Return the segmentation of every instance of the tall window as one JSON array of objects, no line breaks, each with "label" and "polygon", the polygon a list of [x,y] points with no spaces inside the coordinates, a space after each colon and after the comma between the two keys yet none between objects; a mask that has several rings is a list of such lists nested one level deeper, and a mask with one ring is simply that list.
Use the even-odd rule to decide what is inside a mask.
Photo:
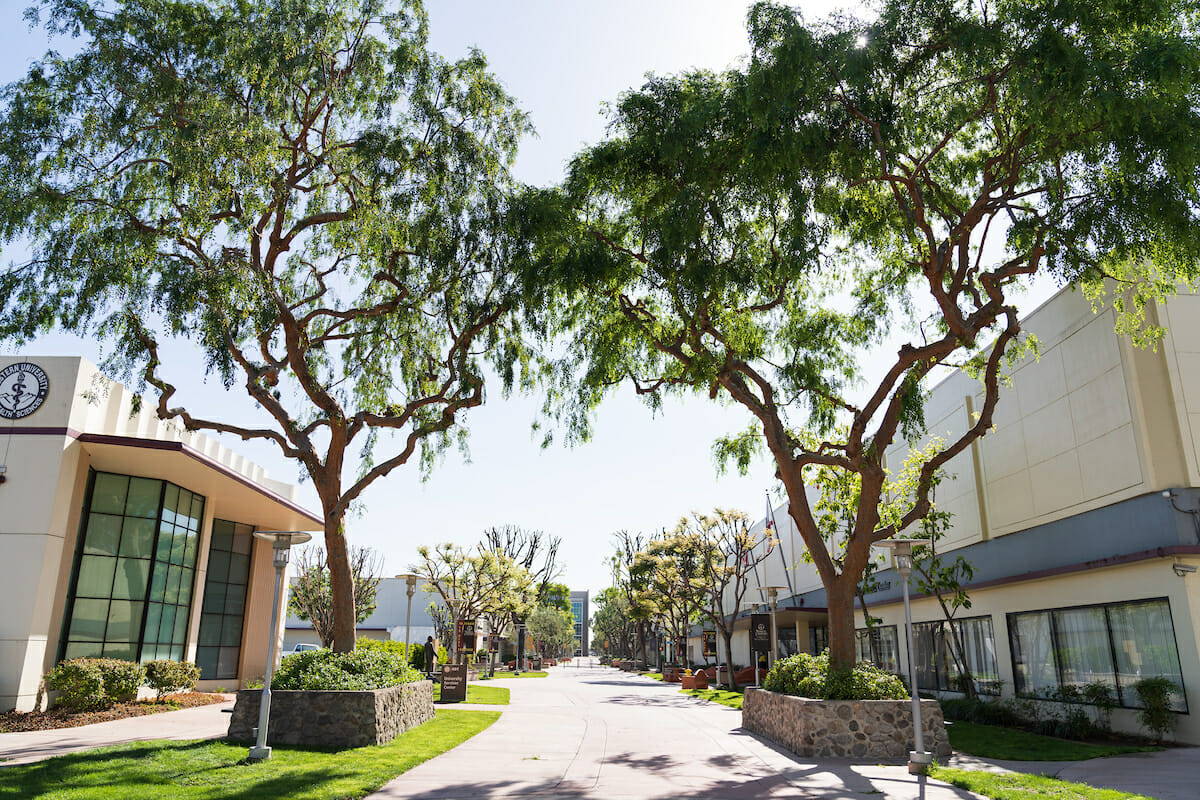
[{"label": "tall window", "polygon": [[899,673],[897,634],[897,626],[875,626],[856,630],[856,654],[857,660],[870,662],[884,670],[895,674]]},{"label": "tall window", "polygon": [[1053,697],[1061,687],[1079,687],[1097,681],[1108,685],[1121,705],[1130,708],[1140,707],[1133,684],[1145,677],[1166,677],[1179,688],[1171,697],[1173,710],[1186,712],[1187,708],[1169,604],[1165,597],[1151,600],[1008,614],[1008,622],[1014,669],[1015,692],[1023,696]]},{"label": "tall window", "polygon": [[253,539],[251,526],[224,520],[214,520],[212,538],[210,544],[196,662],[200,669],[202,679],[236,678],[237,675]]},{"label": "tall window", "polygon": [[75,574],[69,594],[60,657],[102,656],[129,660],[182,659],[194,581],[194,565],[205,499],[166,481],[92,471],[77,548]]},{"label": "tall window", "polygon": [[[962,671],[952,649],[950,622],[942,621],[915,623],[913,627],[914,643],[914,658],[918,689],[950,691],[962,691],[961,679]],[[1000,686],[995,655],[995,643],[991,617],[975,617],[956,620],[952,623],[961,640],[964,651],[962,655],[975,683],[976,690],[981,694],[1000,694]]]}]

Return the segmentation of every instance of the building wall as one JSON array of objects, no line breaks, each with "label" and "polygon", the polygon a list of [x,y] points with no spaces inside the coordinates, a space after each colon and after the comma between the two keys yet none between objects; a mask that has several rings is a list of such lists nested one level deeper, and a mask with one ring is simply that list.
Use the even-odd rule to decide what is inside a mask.
[{"label": "building wall", "polygon": [[[359,636],[404,642],[408,603],[406,581],[400,578],[381,578],[376,594],[376,609],[358,625]],[[442,605],[441,597],[434,589],[426,590],[426,585],[419,580],[411,602],[411,641],[422,643],[431,635],[435,635],[433,621],[428,610],[431,603]],[[293,616],[287,616],[284,649],[290,649],[300,642],[321,644],[310,623]]]},{"label": "building wall", "polygon": [[575,625],[576,645],[575,649],[578,654],[584,656],[589,655],[589,638],[590,616],[588,591],[570,591],[569,600]]},{"label": "building wall", "polygon": [[[9,611],[0,617],[0,709],[31,709],[38,701],[41,678],[56,662],[72,575],[90,469],[166,480],[206,496],[205,515],[199,535],[185,657],[194,657],[209,534],[214,516],[228,516],[252,525],[284,529],[310,528],[319,520],[295,505],[296,488],[268,480],[263,470],[213,440],[156,419],[147,400],[135,414],[132,392],[103,378],[94,365],[75,357],[0,358],[0,369],[25,360],[43,368],[49,379],[49,389],[42,406],[24,419],[4,420],[0,428],[5,464],[4,483],[0,485],[0,604]],[[257,664],[251,647],[243,647],[248,670],[264,672],[267,631],[257,631],[258,621],[269,616],[270,596],[256,586],[244,640],[261,633],[262,651]],[[262,579],[261,554],[254,559],[258,581]],[[273,579],[268,544],[264,562]]]}]

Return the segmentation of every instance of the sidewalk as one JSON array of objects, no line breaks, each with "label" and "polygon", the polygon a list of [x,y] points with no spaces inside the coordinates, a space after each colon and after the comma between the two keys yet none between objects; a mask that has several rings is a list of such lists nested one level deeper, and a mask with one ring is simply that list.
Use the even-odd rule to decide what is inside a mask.
[{"label": "sidewalk", "polygon": [[1130,754],[1072,762],[1034,762],[984,759],[962,754],[953,755],[947,766],[959,769],[1046,775],[1068,781],[1144,795],[1159,800],[1195,800],[1200,794],[1200,747],[1177,747],[1158,752]]},{"label": "sidewalk", "polygon": [[233,708],[233,700],[229,702],[117,720],[78,727],[48,730],[0,734],[0,771],[5,766],[28,763],[52,757],[103,746],[155,739],[186,740],[224,737],[228,729],[230,716],[221,710]]}]

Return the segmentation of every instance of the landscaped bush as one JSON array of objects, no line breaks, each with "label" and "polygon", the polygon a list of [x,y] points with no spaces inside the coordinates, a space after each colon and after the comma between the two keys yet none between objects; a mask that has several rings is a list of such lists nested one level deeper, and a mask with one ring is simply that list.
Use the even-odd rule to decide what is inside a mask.
[{"label": "landscaped bush", "polygon": [[145,663],[146,683],[155,690],[158,698],[166,694],[183,691],[191,691],[196,687],[200,677],[200,670],[196,664],[166,660],[158,660]]},{"label": "landscaped bush", "polygon": [[1165,734],[1173,730],[1178,721],[1170,708],[1170,695],[1178,689],[1173,682],[1164,677],[1144,678],[1133,685],[1142,707],[1138,714],[1140,723],[1152,732],[1157,740],[1161,741]]},{"label": "landscaped bush", "polygon": [[826,651],[819,655],[801,653],[779,660],[763,680],[763,687],[770,691],[815,699],[858,700],[907,699],[909,694],[900,678],[866,662],[859,662],[851,671],[830,671],[829,655]]},{"label": "landscaped bush", "polygon": [[326,650],[305,651],[291,656],[284,660],[272,680],[273,688],[303,690],[368,690],[418,681],[424,677],[409,665],[403,655],[381,648],[366,647],[351,653],[336,653]]},{"label": "landscaped bush", "polygon": [[78,658],[59,663],[45,678],[47,688],[61,693],[57,704],[75,711],[105,709],[118,702],[129,702],[135,699],[139,688],[145,679],[145,670],[141,664],[117,659]]},{"label": "landscaped bush", "polygon": [[1023,721],[1011,702],[1002,700],[987,700],[978,697],[974,698],[961,698],[941,699],[940,704],[946,721],[961,721],[982,724],[1015,727],[1022,725]]}]

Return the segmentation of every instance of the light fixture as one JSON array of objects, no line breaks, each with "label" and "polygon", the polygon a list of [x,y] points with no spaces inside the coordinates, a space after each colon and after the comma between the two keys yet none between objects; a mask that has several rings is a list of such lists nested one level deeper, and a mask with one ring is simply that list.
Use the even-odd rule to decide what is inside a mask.
[{"label": "light fixture", "polygon": [[395,576],[398,579],[404,579],[406,583],[407,607],[406,613],[405,640],[405,656],[411,664],[412,658],[410,639],[411,607],[413,597],[417,581],[422,577],[411,573],[400,574]]},{"label": "light fixture", "polygon": [[1180,577],[1185,577],[1188,575],[1196,573],[1198,570],[1197,566],[1183,563],[1177,561],[1172,564],[1172,568],[1175,574]]},{"label": "light fixture", "polygon": [[923,739],[923,728],[920,701],[916,684],[914,656],[914,640],[911,616],[908,580],[912,570],[912,548],[914,544],[929,544],[929,539],[897,539],[893,538],[873,543],[877,546],[892,549],[896,568],[901,579],[905,616],[905,624],[907,640],[907,655],[914,733],[914,750],[909,753],[908,769],[911,774],[924,774],[932,761],[932,754],[925,749]]},{"label": "light fixture", "polygon": [[267,744],[267,737],[271,699],[270,689],[276,655],[276,651],[284,571],[290,559],[290,548],[295,545],[302,544],[311,540],[313,534],[303,531],[255,531],[253,536],[272,543],[272,561],[276,571],[276,576],[268,645],[268,656],[260,705],[259,720],[256,738],[256,745],[249,750],[248,762],[260,762],[270,758],[271,749]]}]

